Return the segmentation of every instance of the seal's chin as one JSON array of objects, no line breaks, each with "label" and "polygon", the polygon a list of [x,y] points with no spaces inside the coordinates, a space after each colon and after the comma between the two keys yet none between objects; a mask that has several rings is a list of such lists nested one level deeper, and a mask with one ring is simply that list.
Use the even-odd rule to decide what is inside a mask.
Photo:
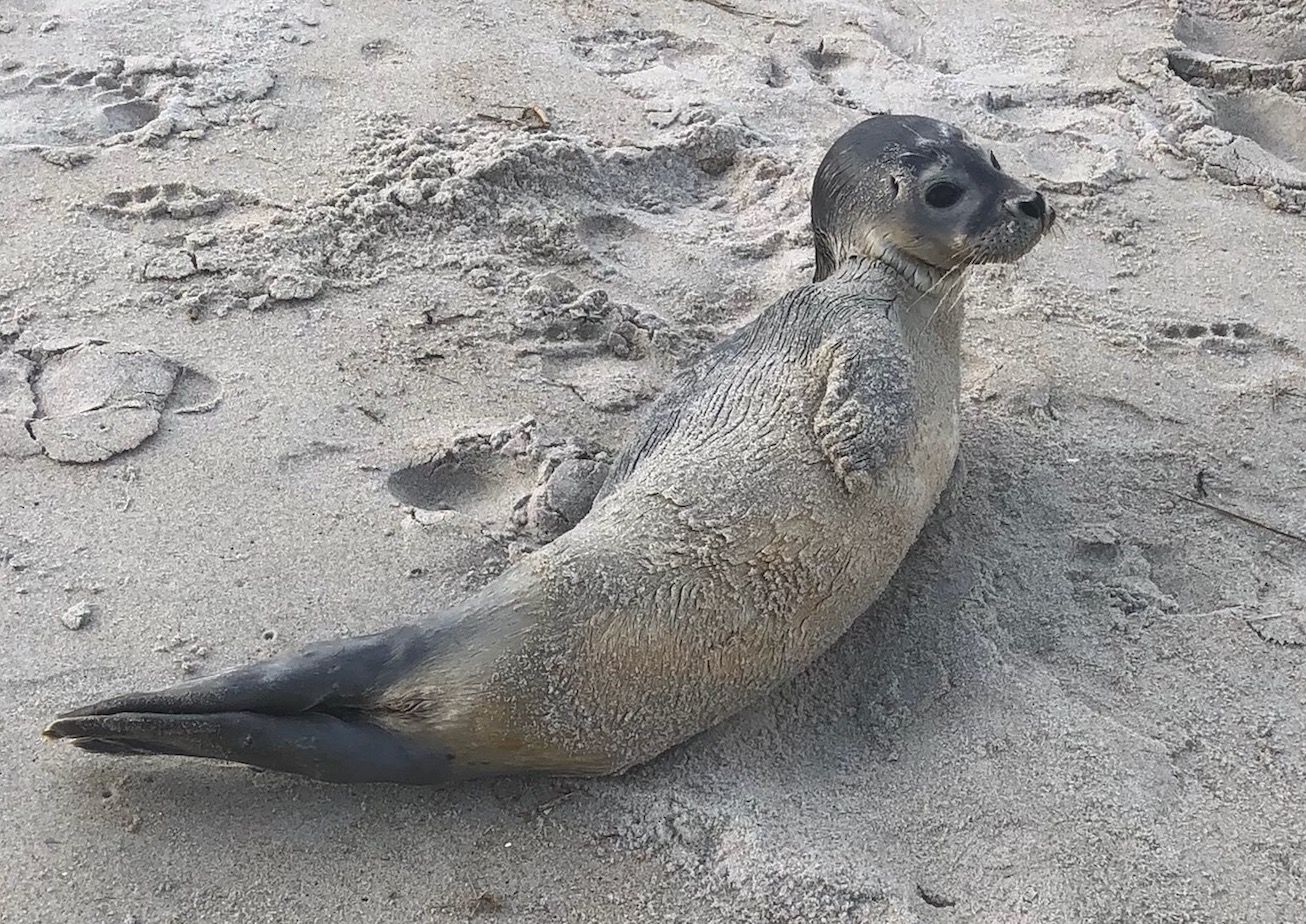
[{"label": "seal's chin", "polygon": [[1027,254],[1041,238],[1041,233],[1029,235],[1028,239],[1017,242],[1007,241],[983,243],[974,247],[965,262],[969,265],[1004,263],[1014,263]]}]

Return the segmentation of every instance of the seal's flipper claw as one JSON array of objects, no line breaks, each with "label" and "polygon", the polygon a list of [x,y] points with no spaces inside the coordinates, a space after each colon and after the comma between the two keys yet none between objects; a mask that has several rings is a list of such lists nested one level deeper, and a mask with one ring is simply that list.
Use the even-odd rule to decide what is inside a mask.
[{"label": "seal's flipper claw", "polygon": [[242,711],[187,715],[127,713],[59,718],[45,730],[46,737],[68,740],[74,746],[97,753],[179,755],[235,762],[340,783],[385,782],[429,785],[451,779],[452,754],[427,747],[365,719],[316,713],[280,717]]},{"label": "seal's flipper claw", "polygon": [[178,684],[160,691],[136,692],[109,698],[59,715],[59,719],[126,713],[195,714],[244,711],[274,715],[294,715],[316,709],[364,705],[428,651],[419,628],[409,625],[372,635],[314,644],[295,653]]}]

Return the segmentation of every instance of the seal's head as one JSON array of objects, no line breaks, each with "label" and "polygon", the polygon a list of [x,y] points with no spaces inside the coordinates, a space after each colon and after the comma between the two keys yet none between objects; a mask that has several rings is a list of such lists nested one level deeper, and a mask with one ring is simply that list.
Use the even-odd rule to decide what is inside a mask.
[{"label": "seal's head", "polygon": [[1029,251],[1055,221],[1055,212],[1042,195],[1004,172],[992,152],[977,144],[956,126],[925,117],[880,115],[859,123],[836,140],[817,170],[812,193],[812,222],[817,252],[815,280],[821,281],[850,256],[870,257],[892,265],[913,285],[924,290],[937,283],[947,271],[977,263],[1014,261]]}]

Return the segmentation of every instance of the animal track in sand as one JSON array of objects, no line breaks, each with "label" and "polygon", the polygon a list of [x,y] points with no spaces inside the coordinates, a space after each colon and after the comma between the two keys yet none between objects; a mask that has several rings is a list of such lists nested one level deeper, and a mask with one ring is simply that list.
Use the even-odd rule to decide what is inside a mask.
[{"label": "animal track in sand", "polygon": [[850,58],[849,54],[828,47],[823,39],[816,47],[807,49],[802,52],[802,56],[810,68],[815,79],[822,83],[829,83],[828,73],[845,64]]},{"label": "animal track in sand", "polygon": [[518,357],[536,357],[541,381],[566,388],[588,406],[603,412],[629,411],[659,393],[667,373],[703,347],[691,334],[652,313],[638,311],[632,306],[612,301],[604,289],[582,290],[559,274],[548,272],[538,275],[523,294],[518,313],[511,321],[514,337],[519,342]]},{"label": "animal track in sand", "polygon": [[1243,144],[1244,151],[1234,156],[1214,157],[1207,166],[1215,168],[1214,177],[1229,182],[1246,182],[1249,176],[1253,185],[1276,181],[1292,188],[1306,188],[1306,149],[1302,146],[1306,135],[1306,60],[1274,64],[1214,57],[1186,49],[1170,52],[1166,64],[1181,79],[1200,90],[1203,103],[1210,113],[1209,124],[1232,138],[1225,146],[1236,149],[1239,139],[1247,139],[1252,145]]},{"label": "animal track in sand", "polygon": [[787,86],[792,82],[792,77],[788,70],[774,57],[768,57],[765,62],[763,69],[763,82],[766,86],[777,89]]},{"label": "animal track in sand", "polygon": [[455,510],[485,522],[495,522],[530,488],[530,478],[525,465],[518,465],[519,456],[510,449],[505,451],[495,438],[502,430],[492,434],[476,433],[459,436],[450,445],[427,460],[395,471],[387,480],[387,489],[401,502],[422,510]]},{"label": "animal track in sand", "polygon": [[1231,336],[1236,339],[1245,339],[1251,337],[1259,337],[1259,332],[1255,326],[1246,322],[1202,324],[1189,322],[1185,323],[1166,322],[1158,325],[1159,333],[1168,339],[1196,339],[1208,336],[1225,337]]},{"label": "animal track in sand", "polygon": [[610,454],[596,445],[572,439],[552,441],[541,438],[534,418],[526,418],[513,425],[488,432],[479,430],[459,435],[425,461],[394,471],[385,482],[389,492],[403,503],[423,511],[456,510],[496,530],[500,538],[530,545],[545,544],[573,527],[587,513],[609,469]]},{"label": "animal track in sand", "polygon": [[[1233,135],[1248,138],[1275,157],[1300,171],[1306,171],[1306,92],[1298,99],[1275,89],[1228,93],[1213,93],[1211,102],[1215,113],[1215,125]],[[1305,62],[1302,73],[1306,74]]]},{"label": "animal track in sand", "polygon": [[672,332],[665,320],[650,312],[641,312],[628,305],[612,301],[604,289],[582,290],[560,274],[547,272],[536,277],[522,296],[521,308],[511,322],[518,337],[533,342],[530,351],[561,357],[595,356],[609,354],[624,359],[638,359],[646,357],[654,339],[667,340],[672,339]]},{"label": "animal track in sand", "polygon": [[1096,604],[1103,603],[1125,615],[1130,616],[1146,612],[1174,612],[1179,608],[1176,600],[1158,586],[1154,579],[1153,566],[1144,549],[1123,537],[1109,524],[1083,524],[1070,535],[1073,543],[1067,574],[1079,599]]},{"label": "animal track in sand", "polygon": [[49,345],[0,354],[0,456],[21,457],[43,453],[62,462],[96,462],[137,447],[158,430],[164,413],[198,413],[212,409],[220,402],[220,389],[212,380],[176,362],[141,347],[90,340],[67,344]]},{"label": "animal track in sand", "polygon": [[[859,108],[860,103],[852,97],[848,88],[840,78],[840,73],[854,64],[854,56],[850,53],[837,49],[823,39],[814,47],[804,49],[800,55],[806,65],[810,75],[815,82],[829,88],[832,100],[836,103],[851,108]],[[858,74],[849,73],[842,76],[856,80]]]},{"label": "animal track in sand", "polygon": [[630,30],[617,28],[594,34],[575,35],[571,40],[574,53],[597,73],[607,76],[620,76],[646,70],[661,62],[670,52],[683,52],[692,48],[696,43],[675,33],[664,30]]},{"label": "animal track in sand", "polygon": [[1240,321],[1203,323],[1199,322],[1170,320],[1157,323],[1153,329],[1159,339],[1153,338],[1153,345],[1191,346],[1207,351],[1235,354],[1248,354],[1263,349],[1269,349],[1281,352],[1296,352],[1284,338],[1266,335],[1250,322]]}]

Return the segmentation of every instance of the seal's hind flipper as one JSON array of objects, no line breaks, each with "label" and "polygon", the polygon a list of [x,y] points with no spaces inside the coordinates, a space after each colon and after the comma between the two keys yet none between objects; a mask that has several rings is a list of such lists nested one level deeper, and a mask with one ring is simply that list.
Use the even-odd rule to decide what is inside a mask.
[{"label": "seal's hind flipper", "polygon": [[126,713],[60,718],[45,731],[47,737],[65,739],[78,748],[98,753],[178,755],[235,762],[340,783],[381,782],[427,784],[450,780],[451,755],[428,747],[360,717],[344,717],[318,712],[284,716],[240,711],[189,715]]},{"label": "seal's hind flipper", "polygon": [[60,715],[58,719],[124,713],[196,714],[244,711],[275,715],[292,715],[311,711],[367,706],[397,677],[401,676],[429,651],[424,633],[416,626],[407,626],[372,635],[313,644],[295,653],[192,680],[159,691],[130,693],[112,697]]},{"label": "seal's hind flipper", "polygon": [[386,689],[432,653],[431,632],[418,626],[406,626],[373,635],[316,644],[296,653],[150,692],[136,692],[109,698],[61,715],[44,731],[47,738],[63,739],[87,751],[117,754],[169,754],[226,760],[338,782],[381,782],[436,783],[450,778],[449,755],[435,741],[412,739],[369,720],[369,712],[382,703]]}]

